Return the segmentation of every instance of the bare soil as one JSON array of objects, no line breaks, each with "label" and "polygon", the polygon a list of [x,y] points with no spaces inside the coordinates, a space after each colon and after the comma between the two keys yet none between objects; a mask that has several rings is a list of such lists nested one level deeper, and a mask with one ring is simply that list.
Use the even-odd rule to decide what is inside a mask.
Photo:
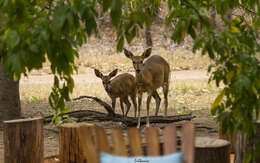
[{"label": "bare soil", "polygon": [[[191,110],[192,114],[196,116],[196,118],[192,120],[196,126],[196,136],[204,136],[217,137],[217,127],[216,123],[213,118],[210,114],[210,109],[206,107],[193,110]],[[44,153],[45,157],[59,154],[58,153],[58,127],[49,124],[44,126]],[[51,110],[47,102],[40,102],[36,103],[22,103],[22,117],[30,117],[45,116],[50,114]],[[206,71],[193,70],[189,71],[174,71],[171,78],[178,82],[190,80],[196,82],[196,81],[207,80],[208,78]],[[68,105],[71,106],[72,110],[82,110],[87,109],[99,111],[104,112],[104,108],[95,102],[91,100],[82,100],[78,101],[69,102]],[[27,78],[23,78],[20,83],[21,87],[26,84],[31,85],[43,85],[41,84],[52,85],[52,75],[44,75],[38,76],[34,75]],[[87,82],[93,82],[95,83],[99,81],[94,77],[91,68],[89,72],[83,75],[75,75],[74,78],[76,84],[83,84]],[[107,122],[91,122],[98,126],[102,126],[106,128],[111,128],[118,127],[122,128],[126,130],[127,128],[123,125],[119,123],[109,121]],[[0,131],[0,162],[3,162],[3,131]],[[163,128],[167,124],[152,124],[152,126]],[[176,112],[174,110],[170,110],[168,115],[176,115]],[[141,113],[142,117],[147,114],[144,108]],[[129,116],[133,116],[133,112],[130,111]],[[145,127],[143,126],[140,130],[144,131]],[[116,109],[119,114],[120,109]],[[162,109],[161,109],[159,114],[162,114]],[[177,123],[182,123],[181,121]]]}]

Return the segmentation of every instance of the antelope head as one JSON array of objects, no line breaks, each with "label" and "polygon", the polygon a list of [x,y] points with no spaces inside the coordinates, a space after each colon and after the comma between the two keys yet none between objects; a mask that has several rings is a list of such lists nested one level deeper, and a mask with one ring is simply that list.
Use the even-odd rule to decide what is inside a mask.
[{"label": "antelope head", "polygon": [[133,53],[124,48],[124,52],[125,56],[132,60],[134,69],[135,69],[137,75],[141,73],[143,69],[143,63],[144,59],[150,56],[152,49],[153,48],[149,48],[145,50],[141,56],[134,56]]},{"label": "antelope head", "polygon": [[116,69],[111,72],[107,75],[103,75],[99,70],[95,69],[94,68],[95,75],[102,80],[103,85],[105,90],[110,94],[112,90],[111,82],[111,78],[113,77],[117,74],[118,70],[119,69]]}]

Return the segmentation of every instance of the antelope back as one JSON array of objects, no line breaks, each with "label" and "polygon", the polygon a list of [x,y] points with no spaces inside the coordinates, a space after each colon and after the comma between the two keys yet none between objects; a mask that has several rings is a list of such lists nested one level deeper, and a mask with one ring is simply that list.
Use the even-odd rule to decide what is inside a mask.
[{"label": "antelope back", "polygon": [[134,76],[128,73],[124,73],[117,76],[113,79],[111,81],[112,92],[120,97],[121,96],[125,96],[133,94],[137,93],[136,92],[136,80]]},{"label": "antelope back", "polygon": [[161,86],[165,83],[168,83],[170,71],[170,69],[169,65],[165,59],[158,55],[154,55],[144,62],[142,74],[144,82],[149,84],[153,86],[154,89],[156,89]]}]

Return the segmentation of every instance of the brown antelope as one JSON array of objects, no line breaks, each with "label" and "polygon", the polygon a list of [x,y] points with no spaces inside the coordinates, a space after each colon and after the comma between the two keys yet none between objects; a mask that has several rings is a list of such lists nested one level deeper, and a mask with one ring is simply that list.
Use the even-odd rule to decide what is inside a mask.
[{"label": "brown antelope", "polygon": [[[127,116],[128,113],[131,106],[131,104],[128,99],[128,96],[130,96],[132,101],[134,105],[135,113],[135,118],[136,116],[137,105],[136,102],[136,80],[134,76],[128,73],[124,73],[117,76],[111,80],[111,78],[115,76],[117,74],[118,70],[116,69],[108,74],[109,75],[103,75],[99,70],[95,69],[95,75],[101,79],[103,83],[105,90],[110,97],[112,101],[112,108],[115,113],[116,98],[120,97],[120,103],[123,116]],[[123,103],[125,103],[127,108],[125,115],[124,113],[124,107]]]},{"label": "brown antelope", "polygon": [[124,48],[124,52],[126,56],[132,60],[134,68],[136,72],[136,77],[138,96],[138,124],[137,126],[139,129],[140,125],[140,111],[142,100],[142,94],[143,92],[147,92],[148,94],[146,106],[147,108],[147,113],[146,126],[149,127],[149,107],[152,96],[155,99],[156,103],[156,110],[155,115],[158,115],[159,108],[161,100],[161,99],[156,90],[160,87],[162,86],[163,87],[164,99],[165,99],[164,104],[164,114],[167,115],[168,99],[169,77],[170,73],[170,69],[169,65],[165,59],[158,55],[154,55],[144,62],[143,63],[144,59],[150,56],[152,50],[153,49],[149,48],[140,56],[134,56],[131,52]]}]

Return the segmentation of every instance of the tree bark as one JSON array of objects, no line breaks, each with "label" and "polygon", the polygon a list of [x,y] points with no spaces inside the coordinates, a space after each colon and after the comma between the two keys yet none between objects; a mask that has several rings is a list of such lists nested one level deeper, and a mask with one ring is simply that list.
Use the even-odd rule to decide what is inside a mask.
[{"label": "tree bark", "polygon": [[7,120],[16,119],[20,117],[21,109],[20,105],[19,86],[19,81],[15,82],[9,79],[9,78],[5,72],[4,69],[3,65],[0,62],[0,126],[4,120]]},{"label": "tree bark", "polygon": [[225,140],[209,138],[205,137],[206,138],[201,137],[200,138],[196,138],[195,151],[195,163],[230,163],[230,144],[229,142]]},{"label": "tree bark", "polygon": [[[152,37],[151,32],[151,28],[149,25],[148,27],[146,23],[145,31],[146,45],[148,47],[152,47],[153,45]],[[151,17],[152,20],[153,18],[152,19],[153,15],[152,13],[151,15],[149,8],[147,8],[146,11]]]},{"label": "tree bark", "polygon": [[[94,129],[94,125],[93,124],[83,123],[68,123],[60,126],[59,141],[59,152],[60,162],[63,163],[82,163],[86,162],[86,159],[83,154],[83,149],[80,148],[85,148],[87,147],[82,147],[79,140],[78,129],[79,131],[80,126],[84,126],[91,129]],[[85,135],[88,136],[90,135]]]},{"label": "tree bark", "polygon": [[33,119],[22,119],[18,120],[4,121],[4,153],[5,163],[43,163],[44,144],[43,129],[43,119],[41,118],[35,118]]}]

